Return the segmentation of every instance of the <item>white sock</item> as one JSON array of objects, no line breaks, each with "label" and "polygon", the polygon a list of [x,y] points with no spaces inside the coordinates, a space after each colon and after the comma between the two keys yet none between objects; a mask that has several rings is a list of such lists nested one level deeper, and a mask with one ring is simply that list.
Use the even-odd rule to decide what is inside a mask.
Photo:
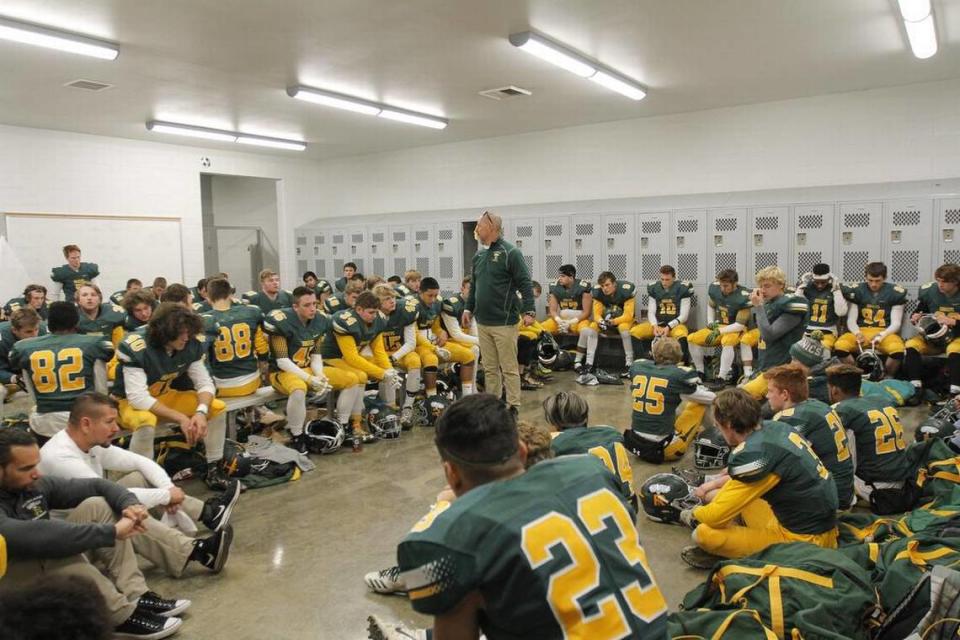
[{"label": "white sock", "polygon": [[207,434],[204,438],[204,442],[207,462],[210,463],[217,462],[223,458],[226,432],[226,415],[224,413],[209,421],[208,426]]},{"label": "white sock", "polygon": [[289,395],[286,407],[287,425],[291,433],[296,436],[302,434],[306,417],[305,391],[300,390],[296,390]]},{"label": "white sock", "polygon": [[587,348],[588,341],[588,337],[587,332],[581,331],[578,338],[577,348],[577,352],[575,358],[575,362],[582,362],[585,356]]},{"label": "white sock", "polygon": [[364,411],[364,385],[359,384],[346,390],[347,391],[352,391],[353,395],[353,407],[351,413],[353,415],[362,416]]},{"label": "white sock", "polygon": [[748,366],[752,366],[753,354],[752,348],[748,345],[744,343],[739,344],[741,361],[745,369],[745,371]]},{"label": "white sock", "polygon": [[474,365],[472,373],[472,377],[471,384],[475,390],[477,386],[477,377],[478,371],[480,367],[480,353],[479,346],[475,345],[470,347],[474,357]]},{"label": "white sock", "polygon": [[343,424],[349,423],[350,414],[355,400],[353,391],[357,387],[350,387],[339,392],[336,407],[336,412],[340,422]]},{"label": "white sock", "polygon": [[620,336],[622,341],[625,354],[625,361],[628,367],[634,362],[634,354],[632,344],[632,337],[628,330],[625,332],[620,332]]},{"label": "white sock", "polygon": [[721,350],[720,365],[718,374],[720,378],[726,378],[730,373],[735,357],[735,353],[732,347],[723,346]]},{"label": "white sock", "polygon": [[461,382],[462,390],[462,396],[472,395],[474,392],[474,386],[472,382]]},{"label": "white sock", "polygon": [[588,366],[592,366],[594,362],[596,350],[597,349],[599,337],[597,332],[592,329],[587,329],[582,332],[587,334],[586,349],[587,349],[586,356],[586,363]]},{"label": "white sock", "polygon": [[701,375],[704,374],[704,354],[702,349],[699,345],[688,343],[690,356],[695,368]]}]

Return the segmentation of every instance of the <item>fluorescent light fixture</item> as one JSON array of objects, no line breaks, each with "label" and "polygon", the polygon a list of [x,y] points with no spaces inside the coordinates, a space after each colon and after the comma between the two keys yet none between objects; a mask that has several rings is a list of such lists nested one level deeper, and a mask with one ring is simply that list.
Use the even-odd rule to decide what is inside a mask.
[{"label": "fluorescent light fixture", "polygon": [[145,124],[147,129],[153,132],[170,134],[216,141],[236,143],[281,149],[301,151],[305,150],[307,145],[301,141],[283,139],[195,126],[159,121],[150,121]]},{"label": "fluorescent light fixture", "polygon": [[646,95],[646,88],[618,73],[586,58],[563,45],[535,32],[527,31],[509,35],[509,40],[514,46],[583,78],[587,78],[599,85],[619,93],[634,100],[642,100]]},{"label": "fluorescent light fixture", "polygon": [[287,88],[287,94],[294,98],[323,105],[387,119],[437,129],[444,129],[448,124],[448,120],[430,115],[397,108],[389,105],[374,102],[330,91],[297,85]]},{"label": "fluorescent light fixture", "polygon": [[908,38],[914,56],[919,59],[924,59],[932,57],[938,50],[938,45],[933,15],[931,14],[919,22],[904,21],[904,23]]},{"label": "fluorescent light fixture", "polygon": [[908,22],[917,22],[921,21],[931,14],[931,5],[930,0],[898,0],[900,11],[904,20]]},{"label": "fluorescent light fixture", "polygon": [[593,75],[588,78],[598,84],[621,94],[627,97],[638,101],[643,99],[646,95],[645,90],[640,86],[605,71],[599,70]]},{"label": "fluorescent light fixture", "polygon": [[396,121],[423,126],[436,129],[443,129],[448,125],[447,121],[442,119],[388,108],[385,108],[379,112],[379,117]]},{"label": "fluorescent light fixture", "polygon": [[509,35],[509,40],[515,46],[535,56],[564,69],[581,77],[590,77],[596,72],[596,68],[565,47],[531,31]]},{"label": "fluorescent light fixture", "polygon": [[119,48],[112,43],[85,36],[0,17],[0,39],[48,48],[108,60],[115,60],[119,54]]},{"label": "fluorescent light fixture", "polygon": [[287,94],[296,99],[368,115],[378,115],[382,109],[378,106],[362,100],[341,94],[318,89],[308,88],[300,86],[294,86],[287,89]]}]

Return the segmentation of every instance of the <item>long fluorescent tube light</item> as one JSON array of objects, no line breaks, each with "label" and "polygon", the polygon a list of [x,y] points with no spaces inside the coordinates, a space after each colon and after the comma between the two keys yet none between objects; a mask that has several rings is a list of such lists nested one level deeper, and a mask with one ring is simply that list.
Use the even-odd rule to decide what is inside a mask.
[{"label": "long fluorescent tube light", "polygon": [[115,60],[119,54],[119,48],[111,43],[86,36],[71,33],[50,28],[0,17],[0,39],[38,46],[106,60]]},{"label": "long fluorescent tube light", "polygon": [[342,94],[321,89],[297,85],[287,88],[287,94],[291,97],[305,101],[363,114],[436,129],[444,129],[448,124],[448,120],[435,116],[411,111]]},{"label": "long fluorescent tube light", "polygon": [[646,95],[646,88],[618,73],[584,57],[563,45],[535,32],[527,31],[509,35],[509,40],[513,45],[535,56],[573,73],[578,76],[589,79],[597,84],[619,93],[634,100],[642,100]]},{"label": "long fluorescent tube light", "polygon": [[275,138],[189,125],[160,121],[150,121],[145,124],[147,129],[153,132],[184,136],[224,142],[233,142],[243,144],[290,150],[302,151],[306,149],[306,143],[300,141]]},{"label": "long fluorescent tube light", "polygon": [[911,22],[917,22],[921,21],[931,14],[931,5],[930,0],[898,0],[899,8],[904,21]]},{"label": "long fluorescent tube light", "polygon": [[935,24],[930,0],[898,0],[899,7],[910,46],[915,57],[919,59],[926,59],[937,53],[938,47]]}]

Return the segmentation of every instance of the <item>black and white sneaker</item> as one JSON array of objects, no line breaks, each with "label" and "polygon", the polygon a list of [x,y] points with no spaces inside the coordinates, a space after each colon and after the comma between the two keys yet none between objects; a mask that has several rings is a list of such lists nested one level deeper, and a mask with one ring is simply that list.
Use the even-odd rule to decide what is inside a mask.
[{"label": "black and white sneaker", "polygon": [[220,573],[227,560],[233,537],[233,530],[231,525],[227,524],[217,533],[207,538],[194,541],[194,549],[189,559],[202,565],[214,573]]},{"label": "black and white sneaker", "polygon": [[113,638],[126,638],[144,640],[159,640],[177,633],[182,625],[182,619],[175,617],[162,617],[142,609],[137,609],[127,620],[114,629]]},{"label": "black and white sneaker", "polygon": [[620,371],[619,377],[622,379],[629,379],[630,377],[630,368],[632,365],[632,363],[628,363],[625,368],[621,373]]},{"label": "black and white sneaker", "polygon": [[241,484],[239,480],[230,480],[227,489],[220,495],[209,499],[205,501],[201,515],[201,521],[210,531],[219,532],[228,522],[241,493]]},{"label": "black and white sneaker", "polygon": [[400,567],[395,565],[394,566],[378,571],[368,573],[364,576],[364,580],[369,589],[375,593],[384,594],[402,594],[406,593],[406,587],[404,582],[400,578]]},{"label": "black and white sneaker", "polygon": [[163,598],[154,592],[149,591],[140,596],[136,604],[137,609],[150,613],[157,616],[166,617],[176,616],[182,613],[191,606],[191,601],[184,599],[171,599]]},{"label": "black and white sneaker", "polygon": [[573,371],[578,375],[582,373],[585,367],[584,363],[581,361],[575,361],[574,365],[573,366]]},{"label": "black and white sneaker", "polygon": [[299,453],[305,455],[310,453],[308,436],[304,433],[293,436],[286,446],[290,447]]}]

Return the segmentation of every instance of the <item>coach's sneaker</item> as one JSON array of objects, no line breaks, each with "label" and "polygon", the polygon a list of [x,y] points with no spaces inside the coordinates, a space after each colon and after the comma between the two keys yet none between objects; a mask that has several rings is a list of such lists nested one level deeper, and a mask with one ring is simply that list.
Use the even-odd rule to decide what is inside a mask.
[{"label": "coach's sneaker", "polygon": [[400,578],[400,571],[399,566],[394,566],[378,571],[368,573],[364,576],[364,580],[369,589],[375,593],[384,594],[402,594],[406,593],[406,587],[404,582]]},{"label": "coach's sneaker", "polygon": [[684,548],[681,552],[681,559],[690,566],[697,569],[708,570],[712,569],[719,561],[723,560],[723,558],[705,551],[697,545],[691,545]]},{"label": "coach's sneaker", "polygon": [[427,640],[427,631],[424,629],[415,629],[398,622],[388,622],[376,616],[368,616],[368,636],[369,640]]},{"label": "coach's sneaker", "polygon": [[209,530],[216,532],[220,531],[228,522],[241,493],[241,484],[239,480],[231,480],[226,490],[221,495],[205,500],[200,519]]},{"label": "coach's sneaker", "polygon": [[194,549],[188,561],[196,561],[214,573],[220,573],[227,560],[233,537],[233,530],[231,525],[227,524],[217,533],[207,538],[194,540]]},{"label": "coach's sneaker", "polygon": [[192,601],[184,599],[171,599],[163,598],[154,592],[149,591],[140,596],[136,603],[136,607],[138,611],[143,611],[161,617],[172,617],[180,614],[190,607]]},{"label": "coach's sneaker", "polygon": [[114,629],[113,638],[148,640],[158,640],[169,637],[178,632],[182,624],[182,619],[175,617],[162,617],[144,610],[138,609],[120,625]]}]

